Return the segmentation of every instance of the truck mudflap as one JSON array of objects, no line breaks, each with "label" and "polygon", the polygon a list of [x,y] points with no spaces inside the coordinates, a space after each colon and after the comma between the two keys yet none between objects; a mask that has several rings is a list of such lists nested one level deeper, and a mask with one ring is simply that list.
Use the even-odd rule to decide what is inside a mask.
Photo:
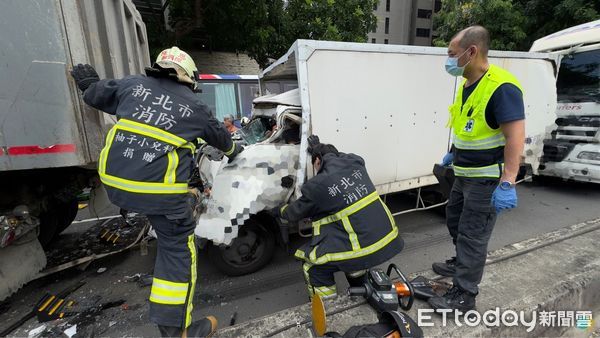
[{"label": "truck mudflap", "polygon": [[0,302],[21,288],[26,283],[34,279],[42,269],[46,266],[47,262],[43,248],[38,240],[36,231],[30,231],[10,246],[0,249],[0,279]]},{"label": "truck mudflap", "polygon": [[197,236],[210,240],[216,244],[224,244],[229,245],[238,235],[238,229],[250,216],[286,203],[290,195],[291,188],[282,188],[282,178],[289,176],[295,177],[298,167],[299,149],[298,145],[268,144],[255,144],[247,147],[233,162],[228,164],[226,158],[221,162],[221,166],[215,173],[205,172],[201,174],[212,182],[212,190],[207,202],[206,211],[200,215],[195,232]]}]

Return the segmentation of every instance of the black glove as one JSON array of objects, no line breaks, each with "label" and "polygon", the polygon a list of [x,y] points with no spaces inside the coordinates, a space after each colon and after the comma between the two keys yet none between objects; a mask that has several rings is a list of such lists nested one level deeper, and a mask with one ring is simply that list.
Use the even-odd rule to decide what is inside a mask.
[{"label": "black glove", "polygon": [[244,150],[244,147],[240,145],[236,144],[235,147],[235,148],[232,154],[227,157],[229,158],[228,163],[231,163],[237,156],[240,153]]},{"label": "black glove", "polygon": [[99,81],[100,79],[96,71],[91,65],[87,64],[83,65],[84,64],[79,64],[74,66],[71,72],[71,74],[78,86],[83,93],[90,85]]},{"label": "black glove", "polygon": [[284,188],[291,188],[294,184],[294,176],[290,175],[286,176],[281,179],[281,186]]},{"label": "black glove", "polygon": [[307,138],[308,143],[308,152],[312,154],[314,147],[320,143],[319,137],[316,135],[312,135]]}]

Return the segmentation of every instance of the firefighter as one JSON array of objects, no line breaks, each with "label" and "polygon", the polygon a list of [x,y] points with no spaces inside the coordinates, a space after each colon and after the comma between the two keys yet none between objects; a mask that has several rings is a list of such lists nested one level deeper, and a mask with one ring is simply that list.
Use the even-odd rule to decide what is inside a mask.
[{"label": "firefighter", "polygon": [[315,293],[322,298],[329,298],[336,295],[335,272],[343,271],[351,286],[359,286],[363,284],[366,270],[390,259],[400,252],[404,245],[392,215],[377,193],[367,173],[364,161],[359,155],[340,153],[333,145],[321,144],[317,136],[310,136],[309,141],[309,150],[316,175],[305,183],[301,188],[302,196],[294,202],[273,210],[274,215],[292,223],[309,217],[312,221],[313,235],[311,241],[296,251],[295,257],[303,262],[303,269],[310,297]]},{"label": "firefighter", "polygon": [[146,76],[140,75],[127,76],[121,79],[107,79],[101,80],[92,66],[80,64],[74,67],[71,73],[83,94],[83,100],[89,105],[117,117],[117,122],[108,133],[105,146],[101,152],[98,167],[99,175],[106,188],[110,201],[123,209],[146,215],[157,234],[157,252],[150,298],[150,320],[157,324],[162,336],[208,336],[216,331],[217,321],[211,316],[193,322],[191,317],[197,270],[196,265],[197,255],[194,237],[195,222],[188,199],[188,180],[191,174],[196,140],[201,138],[213,146],[223,151],[230,161],[243,149],[232,142],[230,135],[194,92],[197,69],[191,57],[176,47],[161,51],[152,68],[146,68]]}]

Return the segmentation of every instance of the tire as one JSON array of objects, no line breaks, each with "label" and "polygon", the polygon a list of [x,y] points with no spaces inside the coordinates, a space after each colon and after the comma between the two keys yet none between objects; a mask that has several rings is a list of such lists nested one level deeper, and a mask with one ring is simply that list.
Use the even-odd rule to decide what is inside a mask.
[{"label": "tire", "polygon": [[71,225],[77,215],[79,208],[79,203],[77,199],[73,199],[73,200],[63,204],[59,207],[61,211],[58,216],[58,222],[57,226],[58,226],[56,234],[57,235],[61,233]]},{"label": "tire", "polygon": [[51,200],[49,204],[50,206],[49,210],[44,211],[40,216],[40,233],[39,231],[38,239],[44,248],[47,248],[52,241],[73,222],[78,212],[78,203],[77,199],[73,199],[72,201],[66,202],[55,200]]},{"label": "tire", "polygon": [[270,262],[274,255],[276,243],[276,239],[275,232],[269,231],[254,219],[249,219],[244,225],[239,228],[238,237],[232,241],[231,245],[226,247],[222,246],[210,245],[208,248],[208,256],[213,265],[221,272],[229,276],[239,276],[249,274],[257,271],[261,269]]}]

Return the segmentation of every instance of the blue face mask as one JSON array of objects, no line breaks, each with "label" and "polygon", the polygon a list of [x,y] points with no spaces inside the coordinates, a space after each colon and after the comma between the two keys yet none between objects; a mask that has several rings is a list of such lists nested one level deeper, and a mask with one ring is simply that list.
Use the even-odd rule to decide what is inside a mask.
[{"label": "blue face mask", "polygon": [[463,75],[465,68],[470,62],[470,60],[463,66],[462,67],[458,66],[458,62],[461,57],[468,51],[466,49],[462,54],[456,57],[448,57],[445,64],[445,68],[447,72],[451,75],[456,77],[461,76]]}]

